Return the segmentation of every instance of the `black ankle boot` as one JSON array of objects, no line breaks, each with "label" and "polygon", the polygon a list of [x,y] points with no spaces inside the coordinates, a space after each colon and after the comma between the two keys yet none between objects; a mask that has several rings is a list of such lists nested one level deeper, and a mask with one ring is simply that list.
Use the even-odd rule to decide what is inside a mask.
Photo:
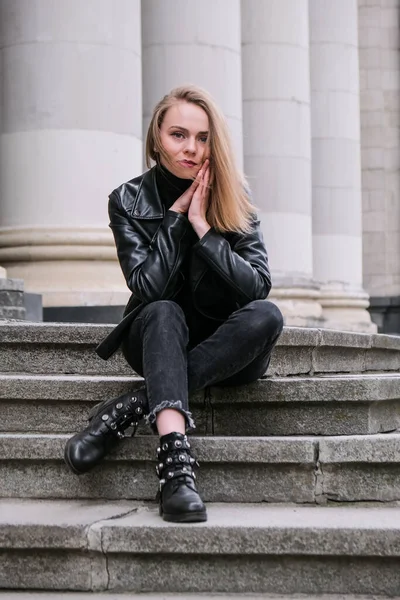
[{"label": "black ankle boot", "polygon": [[160,491],[159,495],[160,507],[160,513],[165,521],[182,522],[188,522],[207,521],[206,509],[198,493],[195,483],[194,464],[198,465],[190,450],[190,444],[187,440],[187,436],[179,433],[173,432],[160,438],[160,447],[156,450],[159,462],[156,468],[160,481]]},{"label": "black ankle boot", "polygon": [[148,404],[146,392],[144,388],[134,392],[126,393],[115,399],[106,400],[96,405],[89,413],[89,426],[68,440],[64,455],[65,461],[74,473],[79,474],[89,471],[97,464],[125,437],[124,432],[130,427],[134,427],[132,437],[135,433],[139,422],[148,411]]}]

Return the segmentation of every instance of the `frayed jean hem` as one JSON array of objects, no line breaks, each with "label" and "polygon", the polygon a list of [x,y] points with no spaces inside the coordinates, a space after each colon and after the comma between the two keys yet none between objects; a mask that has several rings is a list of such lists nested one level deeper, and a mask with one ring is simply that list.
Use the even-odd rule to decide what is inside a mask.
[{"label": "frayed jean hem", "polygon": [[156,417],[159,412],[165,409],[170,408],[174,409],[181,413],[185,417],[186,425],[186,431],[190,431],[196,427],[190,411],[183,409],[181,401],[164,401],[156,406],[149,414],[144,417],[146,422],[151,428],[157,434]]}]

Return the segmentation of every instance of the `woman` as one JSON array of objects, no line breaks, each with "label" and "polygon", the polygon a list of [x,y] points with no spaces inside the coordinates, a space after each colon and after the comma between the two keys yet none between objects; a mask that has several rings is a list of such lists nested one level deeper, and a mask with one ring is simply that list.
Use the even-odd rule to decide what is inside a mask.
[{"label": "woman", "polygon": [[186,434],[194,425],[188,405],[188,394],[211,385],[237,386],[253,382],[266,372],[271,352],[283,328],[282,314],[275,305],[265,300],[271,287],[267,255],[257,219],[243,177],[237,169],[224,117],[211,98],[204,90],[191,86],[176,88],[161,100],[155,108],[147,135],[146,152],[148,171],[114,190],[109,199],[110,226],[114,234],[120,265],[132,294],[121,322],[95,351],[106,360],[122,344],[123,353],[130,366],[145,379],[145,387],[135,392],[102,402],[91,411],[88,427],[68,441],[65,451],[66,462],[76,474],[88,471],[116,446],[132,424],[135,428],[143,416],[160,437],[157,472],[160,480],[160,512],[165,520],[180,522],[206,521],[206,510],[195,485],[194,459]]}]

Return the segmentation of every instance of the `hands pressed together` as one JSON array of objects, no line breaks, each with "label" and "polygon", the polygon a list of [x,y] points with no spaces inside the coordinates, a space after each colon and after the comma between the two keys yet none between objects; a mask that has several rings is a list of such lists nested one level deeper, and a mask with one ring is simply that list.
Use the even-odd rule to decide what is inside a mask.
[{"label": "hands pressed together", "polygon": [[192,184],[184,194],[178,198],[170,208],[170,210],[181,213],[187,213],[188,219],[200,239],[211,228],[206,219],[206,215],[209,199],[209,181],[210,177],[209,160],[206,159]]}]

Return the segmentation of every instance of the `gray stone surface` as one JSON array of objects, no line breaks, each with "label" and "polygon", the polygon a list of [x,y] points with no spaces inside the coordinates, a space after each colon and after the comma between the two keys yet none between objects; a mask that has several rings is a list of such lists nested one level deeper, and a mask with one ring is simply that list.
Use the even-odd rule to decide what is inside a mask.
[{"label": "gray stone surface", "polygon": [[[31,401],[27,402],[7,401],[1,401],[1,406],[4,413],[4,419],[0,424],[0,431],[7,432],[40,432],[49,433],[76,432],[86,426],[88,413],[96,401],[95,396],[91,402],[85,401]],[[193,399],[191,405],[191,410],[196,423],[196,433],[203,435],[212,432],[211,421],[207,419],[211,412],[204,410],[201,404],[197,405]],[[153,432],[142,422],[139,427],[140,433],[145,435]]]},{"label": "gray stone surface", "polygon": [[391,463],[396,464],[400,462],[400,435],[396,433],[367,436],[335,437],[321,438],[319,442],[319,459],[321,463],[363,463],[367,462],[372,464]]},{"label": "gray stone surface", "polygon": [[317,477],[317,497],[319,493],[321,501],[333,500],[339,502],[366,501],[372,500],[376,501],[387,502],[400,499],[400,437],[397,433],[372,436],[357,436],[338,438],[329,438],[321,439],[319,443],[319,455],[320,467]]},{"label": "gray stone surface", "polygon": [[[360,596],[336,594],[334,596],[325,594],[321,596],[320,594],[313,596],[301,594],[282,595],[268,594],[254,595],[254,594],[242,596],[241,594],[219,594],[216,596],[213,594],[193,594],[189,593],[181,594],[177,593],[143,594],[116,593],[110,592],[105,592],[100,594],[90,594],[90,600],[167,600],[176,598],[179,600],[219,600],[222,598],[228,598],[234,600],[258,600],[262,599],[267,600],[383,600],[384,596]],[[88,600],[88,596],[86,593],[72,592],[17,592],[13,591],[3,592],[0,591],[0,600]],[[399,600],[399,597],[392,596],[392,600]]]},{"label": "gray stone surface", "polygon": [[[327,329],[321,329],[319,332],[318,346],[323,347],[360,348],[358,349],[370,348],[372,344],[372,334],[333,330]],[[400,343],[397,347],[400,348]]]},{"label": "gray stone surface", "polygon": [[[105,461],[90,473],[78,477],[70,472],[62,460],[64,447],[67,436],[28,436],[6,435],[0,437],[0,496],[5,497],[65,498],[129,498],[137,500],[154,500],[157,489],[157,479],[154,472],[157,438],[148,436],[127,440],[113,458]],[[315,441],[304,438],[293,439],[237,438],[192,438],[193,449],[202,466],[197,475],[202,495],[206,501],[237,502],[314,502],[315,474]]]},{"label": "gray stone surface", "polygon": [[372,501],[388,502],[400,500],[400,464],[388,464],[384,465],[370,464],[367,469],[363,464],[329,464],[321,466],[321,474],[319,478],[320,504],[329,501],[339,502]]},{"label": "gray stone surface", "polygon": [[392,377],[382,375],[366,376],[267,378],[242,388],[211,388],[210,399],[213,411],[213,432],[217,435],[348,435],[392,431],[400,426],[400,379],[397,374]]},{"label": "gray stone surface", "polygon": [[25,318],[25,308],[16,306],[0,306],[0,319],[7,321],[8,320],[12,321],[13,320],[18,320],[23,321]]},{"label": "gray stone surface", "polygon": [[[55,465],[49,462],[27,463],[14,461],[14,463],[0,463],[0,476],[1,480],[0,497],[39,498],[125,499],[154,501],[158,488],[158,481],[155,474],[155,461],[151,463],[106,463],[91,473],[78,477],[68,472],[63,464]],[[312,465],[307,466],[303,465],[251,464],[241,465],[207,464],[203,462],[197,479],[203,499],[207,502],[285,502],[315,503],[315,474]]]},{"label": "gray stone surface", "polygon": [[[217,438],[207,437],[191,437],[192,449],[202,462],[221,463],[262,463],[268,462],[280,464],[314,464],[315,460],[317,439],[304,437],[261,438],[235,437],[221,437]],[[0,439],[0,460],[56,460],[62,457],[62,450],[69,436],[63,435],[29,434],[25,435],[15,434],[1,434]],[[137,460],[145,461],[154,459],[158,440],[157,436],[137,436],[133,439],[126,439],[112,456],[114,461],[119,462]]]},{"label": "gray stone surface", "polygon": [[64,401],[68,400],[98,402],[108,398],[111,394],[118,395],[134,389],[139,389],[145,381],[140,377],[130,376],[115,376],[111,378],[102,376],[58,375],[54,376],[41,374],[22,375],[0,374],[0,399],[17,400],[56,400]]},{"label": "gray stone surface", "polygon": [[3,290],[0,289],[0,306],[3,308],[8,307],[12,307],[16,308],[18,307],[22,307],[24,302],[24,296],[23,292]]},{"label": "gray stone surface", "polygon": [[398,351],[400,346],[400,335],[387,335],[373,334],[371,337],[371,344],[372,348],[376,348],[390,350]]},{"label": "gray stone surface", "polygon": [[42,296],[43,295],[29,292],[24,292],[24,303],[26,314],[26,321],[35,322],[43,322],[43,315]]},{"label": "gray stone surface", "polygon": [[[400,501],[400,437],[397,433],[365,436],[309,437],[217,437],[192,437],[193,450],[202,465],[197,474],[200,487],[204,500],[214,502],[287,502],[323,504],[331,500],[343,502],[366,501]],[[63,449],[68,435],[37,435],[3,434],[0,438],[0,497],[47,498],[78,498],[154,500],[157,484],[157,480],[154,472],[157,438],[149,435],[126,440],[115,453],[89,473],[78,477],[71,473],[63,462]]]},{"label": "gray stone surface", "polygon": [[16,589],[75,590],[84,591],[101,590],[106,589],[108,579],[106,567],[106,558],[99,553],[95,556],[87,553],[43,551],[32,548],[28,551],[9,550],[0,553],[0,588]]},{"label": "gray stone surface", "polygon": [[[379,506],[314,507],[290,505],[228,504],[208,504],[208,522],[189,525],[162,521],[155,507],[129,502],[65,501],[45,500],[41,501],[1,499],[0,504],[0,548],[87,549],[93,552],[147,554],[155,551],[175,555],[187,552],[193,554],[265,554],[328,555],[400,557],[400,506],[383,507]],[[193,535],[187,536],[188,526]]]},{"label": "gray stone surface", "polygon": [[23,292],[24,290],[24,283],[22,279],[1,278],[0,276],[0,292],[4,291],[17,292]]},{"label": "gray stone surface", "polygon": [[364,366],[366,371],[400,371],[400,359],[398,350],[394,349],[378,348],[373,348],[366,353]]},{"label": "gray stone surface", "polygon": [[75,501],[71,502],[55,501],[46,502],[32,500],[28,501],[15,499],[11,500],[0,500],[0,549],[66,549],[85,550],[89,547],[87,532],[88,527],[98,521],[126,514],[138,507],[132,502],[90,502]]},{"label": "gray stone surface", "polygon": [[[132,371],[125,362],[119,352],[108,361],[102,361],[94,352],[94,348],[112,329],[111,325],[28,323],[0,323],[0,360],[3,372],[108,374],[131,375]],[[340,371],[349,372],[386,370],[400,370],[400,337],[392,336],[379,336],[314,329],[292,328],[284,329],[272,358],[268,373],[282,376]],[[383,360],[388,353],[388,362]]]},{"label": "gray stone surface", "polygon": [[302,375],[312,373],[312,356],[313,346],[286,346],[280,345],[275,347],[270,364],[267,370],[267,375],[272,376]]},{"label": "gray stone surface", "polygon": [[[207,391],[191,395],[190,402],[197,428],[196,434],[264,436],[263,435],[348,435],[392,431],[400,427],[400,376],[396,373],[375,375],[352,375],[313,377],[276,377],[259,380],[253,384],[239,388],[222,388],[214,387]],[[102,400],[142,386],[142,378],[97,376],[0,374],[0,397],[4,414],[0,424],[0,431],[18,432],[41,431],[47,433],[78,431],[86,421],[88,411],[93,404]]]},{"label": "gray stone surface", "polygon": [[2,372],[21,373],[39,373],[54,374],[58,373],[73,374],[130,375],[134,374],[120,352],[117,353],[107,361],[103,361],[94,352],[95,345],[76,344],[72,343],[68,345],[57,344],[55,337],[52,345],[46,344],[3,343],[0,339],[0,361]]},{"label": "gray stone surface", "polygon": [[[260,505],[208,505],[209,522],[191,525],[167,523],[160,519],[156,509],[124,503],[115,503],[109,512],[101,514],[101,504],[95,503],[44,501],[40,502],[0,500],[0,549],[4,549],[0,569],[0,586],[6,581],[9,588],[95,590],[150,592],[202,592],[230,594],[238,593],[317,594],[323,589],[327,593],[348,593],[394,595],[400,583],[400,507],[311,507]],[[76,529],[86,524],[86,545],[81,549],[82,537],[76,538]],[[72,542],[68,542],[70,529]]]},{"label": "gray stone surface", "polygon": [[397,403],[386,410],[386,402],[380,402],[377,408],[380,418],[374,422],[370,417],[370,405],[361,403],[355,404],[349,403],[321,404],[313,403],[309,404],[291,403],[271,404],[234,404],[230,407],[227,403],[217,405],[213,410],[213,431],[215,435],[247,435],[251,436],[276,435],[348,435],[357,433],[366,434],[378,431],[392,430],[394,419],[400,426],[400,420],[398,416],[400,409]]},{"label": "gray stone surface", "polygon": [[363,594],[368,593],[395,596],[400,588],[399,560],[369,559],[352,559],[336,557],[305,557],[281,556],[277,557],[265,556],[196,556],[194,561],[192,556],[181,555],[179,561],[164,556],[162,561],[152,556],[120,556],[110,555],[108,562],[108,568],[110,577],[109,589],[116,590],[172,591],[221,593],[229,596],[235,592],[248,593],[303,593],[310,600],[322,590],[327,592]]},{"label": "gray stone surface", "polygon": [[145,508],[113,520],[93,525],[92,530],[101,532],[101,547],[105,553],[128,553],[149,554],[155,546],[163,555],[186,554],[201,554],[221,555],[228,554],[321,556],[365,556],[398,557],[400,553],[400,507],[315,507],[260,505],[217,504],[209,506],[208,523],[197,524],[191,528],[192,535],[187,536],[187,525],[172,524],[160,520],[156,508]]},{"label": "gray stone surface", "polygon": [[0,324],[0,343],[31,344],[54,345],[86,345],[93,346],[101,341],[113,329],[113,325],[93,324],[67,323],[29,323],[29,325],[17,323],[7,324]]}]

